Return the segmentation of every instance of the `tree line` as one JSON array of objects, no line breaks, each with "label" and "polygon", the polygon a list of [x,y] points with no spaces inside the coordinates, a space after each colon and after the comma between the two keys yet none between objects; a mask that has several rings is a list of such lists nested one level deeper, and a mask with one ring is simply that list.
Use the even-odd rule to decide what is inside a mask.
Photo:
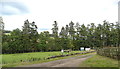
[{"label": "tree line", "polygon": [[108,21],[104,20],[102,24],[95,25],[94,23],[91,23],[86,26],[84,24],[80,25],[79,23],[75,23],[71,21],[68,25],[62,27],[60,32],[57,31],[59,30],[57,21],[54,21],[53,28],[50,30],[52,30],[52,34],[49,33],[49,31],[45,31],[38,34],[37,30],[38,28],[35,22],[30,23],[27,19],[25,22],[24,20],[24,25],[22,26],[22,30],[18,29],[18,28],[11,31],[10,34],[11,35],[5,35],[7,34],[3,33],[2,42],[2,53],[19,53],[32,52],[36,52],[53,51],[60,51],[62,49],[66,49],[79,50],[81,46],[82,47],[88,47],[92,48],[101,47],[109,47],[107,46],[115,47],[120,46],[119,44],[120,40],[119,41],[120,35],[120,27],[118,22],[114,23],[109,23]]}]

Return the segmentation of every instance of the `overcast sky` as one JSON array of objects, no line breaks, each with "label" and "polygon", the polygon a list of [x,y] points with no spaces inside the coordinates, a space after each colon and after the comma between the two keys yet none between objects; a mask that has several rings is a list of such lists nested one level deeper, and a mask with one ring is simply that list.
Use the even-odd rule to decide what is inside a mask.
[{"label": "overcast sky", "polygon": [[79,22],[80,25],[84,23],[85,24],[93,23],[98,24],[103,22],[103,20],[106,20],[110,22],[114,22],[118,21],[118,1],[120,0],[0,0],[0,16],[2,16],[5,24],[5,29],[8,30],[12,30],[18,28],[20,28],[21,29],[23,25],[25,20],[27,19],[31,22],[34,20],[38,27],[38,31],[40,32],[42,31],[46,31],[46,30],[51,32],[52,25],[56,20],[58,23],[59,28],[60,28],[65,25],[70,23],[70,21],[73,21],[74,23]]}]

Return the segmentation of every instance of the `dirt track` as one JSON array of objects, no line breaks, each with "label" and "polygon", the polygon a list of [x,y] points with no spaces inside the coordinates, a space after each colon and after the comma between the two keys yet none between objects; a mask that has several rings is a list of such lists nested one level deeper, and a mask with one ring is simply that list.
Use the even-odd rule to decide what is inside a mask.
[{"label": "dirt track", "polygon": [[81,63],[82,62],[89,58],[93,56],[95,54],[90,54],[92,55],[83,55],[72,57],[71,57],[64,59],[57,60],[44,63],[36,64],[28,65],[22,66],[18,66],[21,67],[79,67]]}]

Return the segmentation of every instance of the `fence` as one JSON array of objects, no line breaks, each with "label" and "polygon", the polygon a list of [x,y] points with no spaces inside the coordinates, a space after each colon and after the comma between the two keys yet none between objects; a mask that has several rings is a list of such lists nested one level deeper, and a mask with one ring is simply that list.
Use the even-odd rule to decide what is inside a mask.
[{"label": "fence", "polygon": [[120,60],[120,48],[116,47],[104,47],[106,48],[101,48],[97,49],[97,54],[103,56],[109,57],[115,59]]}]

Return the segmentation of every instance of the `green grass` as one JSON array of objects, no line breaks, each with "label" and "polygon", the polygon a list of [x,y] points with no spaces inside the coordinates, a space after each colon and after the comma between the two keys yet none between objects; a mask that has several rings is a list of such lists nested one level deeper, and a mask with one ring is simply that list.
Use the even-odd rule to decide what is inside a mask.
[{"label": "green grass", "polygon": [[0,69],[2,66],[2,55],[0,55]]},{"label": "green grass", "polygon": [[92,56],[94,57],[88,59],[81,64],[80,67],[118,67],[118,61],[113,59],[111,59],[107,57],[96,55]]},{"label": "green grass", "polygon": [[[3,67],[11,67],[19,65],[30,64],[39,63],[51,61],[61,59],[62,59],[65,57],[61,58],[63,57],[51,59],[47,60],[49,59],[45,59],[51,56],[59,55],[63,54],[59,51],[57,52],[40,52],[26,53],[12,54],[3,54],[2,57],[2,61]],[[85,51],[73,51],[70,53],[74,53],[83,52]],[[65,54],[71,54],[69,53],[62,53]]]},{"label": "green grass", "polygon": [[2,55],[0,55],[0,65],[2,62]]}]

